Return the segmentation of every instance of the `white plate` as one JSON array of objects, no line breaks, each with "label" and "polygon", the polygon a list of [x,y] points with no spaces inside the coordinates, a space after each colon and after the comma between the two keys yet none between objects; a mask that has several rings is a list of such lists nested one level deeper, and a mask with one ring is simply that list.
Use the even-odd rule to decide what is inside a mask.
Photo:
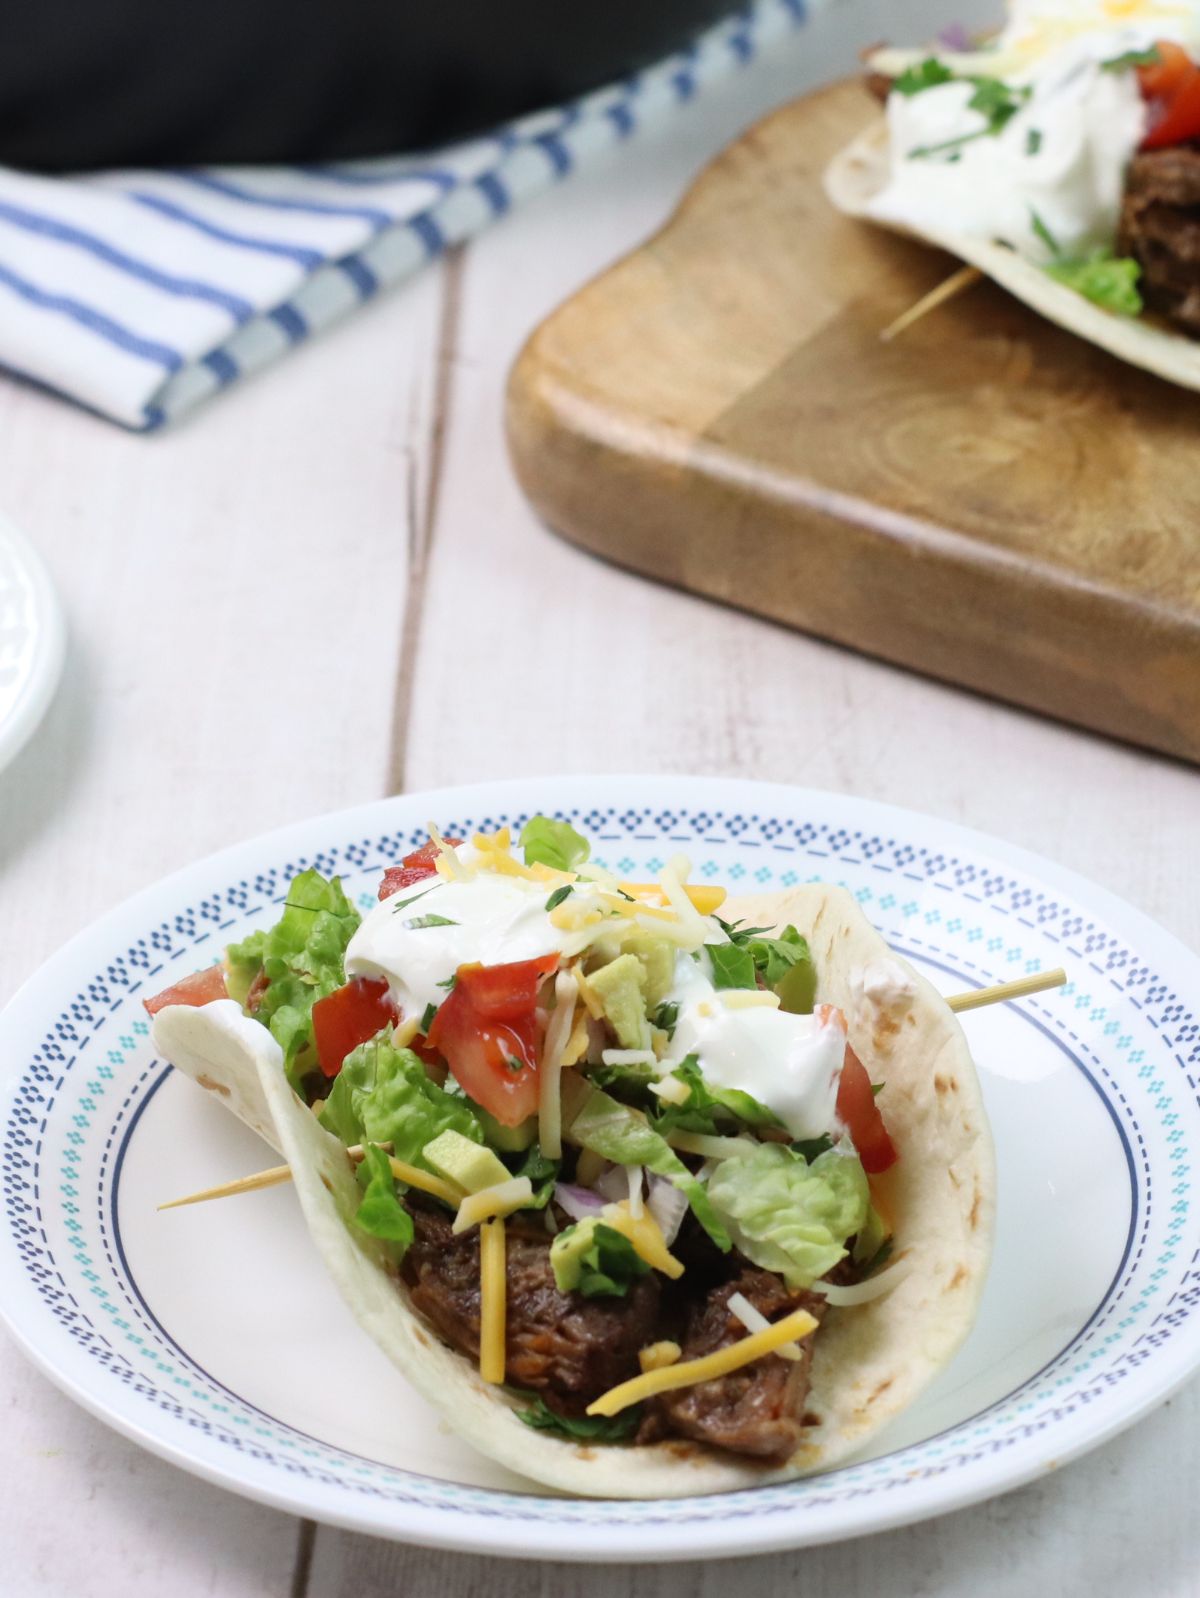
[{"label": "white plate", "polygon": [[45,569],[29,542],[0,514],[0,770],[12,760],[39,724],[53,697],[60,678],[64,655],[65,633],[59,604]]},{"label": "white plate", "polygon": [[[1200,962],[1151,922],[1101,889],[1005,844],[911,812],[840,796],[739,782],[608,777],[528,781],[399,798],[279,831],[203,862],[148,890],[75,939],[23,989],[1,1022],[6,1223],[0,1234],[0,1300],[13,1333],[54,1380],[100,1417],[162,1456],[230,1488],[297,1513],[395,1538],[492,1553],[613,1560],[700,1557],[798,1546],[916,1520],[1015,1487],[1107,1438],[1163,1400],[1200,1362],[1198,1231],[1189,1189],[1200,1137],[1200,1028],[1194,1008]],[[687,850],[701,878],[749,889],[819,879],[846,883],[885,935],[948,992],[1063,963],[1071,986],[1028,1002],[966,1015],[1000,1154],[997,1252],[977,1327],[955,1363],[867,1457],[819,1478],[720,1498],[600,1504],[554,1497],[502,1473],[445,1431],[350,1319],[313,1257],[289,1188],[159,1215],[157,1202],[274,1163],[262,1144],[152,1054],[140,998],[208,961],[223,942],[273,917],[291,872],[308,864],[345,875],[352,895],[371,901],[381,868],[422,838],[428,818],[459,834],[544,809],[569,815],[595,839],[597,855],[626,874],[647,875],[670,851]]]}]

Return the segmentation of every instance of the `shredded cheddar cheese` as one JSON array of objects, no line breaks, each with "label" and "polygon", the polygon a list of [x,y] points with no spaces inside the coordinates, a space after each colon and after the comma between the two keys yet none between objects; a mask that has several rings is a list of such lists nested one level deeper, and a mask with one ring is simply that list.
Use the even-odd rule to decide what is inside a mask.
[{"label": "shredded cheddar cheese", "polygon": [[397,1049],[403,1049],[409,1046],[420,1030],[420,1018],[414,1015],[402,1019],[393,1030],[392,1040],[394,1045]]},{"label": "shredded cheddar cheese", "polygon": [[753,1153],[758,1144],[753,1140],[745,1137],[728,1137],[677,1130],[667,1133],[667,1140],[671,1147],[679,1151],[693,1154],[706,1158],[720,1159]]},{"label": "shredded cheddar cheese", "polygon": [[663,1340],[642,1348],[639,1352],[639,1364],[643,1372],[660,1369],[678,1362],[682,1353],[680,1345],[674,1341]]},{"label": "shredded cheddar cheese", "polygon": [[452,1230],[454,1234],[460,1234],[490,1218],[507,1216],[532,1201],[532,1183],[528,1177],[515,1177],[509,1180],[467,1195],[460,1202]]},{"label": "shredded cheddar cheese", "polygon": [[576,1065],[586,1054],[589,1043],[589,1037],[587,1025],[587,1011],[584,1007],[576,1015],[573,1028],[565,1049],[562,1062],[564,1067]]},{"label": "shredded cheddar cheese", "polygon": [[390,1157],[389,1162],[394,1177],[410,1186],[439,1198],[456,1208],[464,1195],[463,1189],[456,1184],[417,1168],[395,1157]]},{"label": "shredded cheddar cheese", "polygon": [[538,1103],[539,1143],[543,1155],[549,1159],[561,1159],[562,1140],[561,1074],[566,1047],[572,1033],[577,993],[576,980],[569,969],[558,973],[555,979],[556,1004],[547,1029],[538,1082]]},{"label": "shredded cheddar cheese", "polygon": [[594,1020],[603,1020],[605,1015],[604,1008],[599,997],[588,981],[581,968],[577,964],[573,969],[574,977],[579,993],[588,1012]]},{"label": "shredded cheddar cheese", "polygon": [[669,1252],[661,1230],[653,1216],[645,1209],[639,1217],[634,1215],[627,1200],[617,1204],[606,1205],[600,1215],[603,1222],[625,1236],[643,1261],[671,1279],[677,1279],[684,1274],[684,1264]]},{"label": "shredded cheddar cheese", "polygon": [[680,1389],[725,1375],[813,1332],[819,1323],[807,1310],[797,1309],[765,1330],[753,1333],[711,1354],[650,1370],[615,1387],[588,1406],[587,1414],[611,1417],[634,1404],[663,1392]]},{"label": "shredded cheddar cheese", "polygon": [[506,1256],[504,1219],[494,1218],[483,1222],[480,1233],[480,1376],[487,1382],[501,1385],[504,1381],[506,1361]]},{"label": "shredded cheddar cheese", "polygon": [[[727,1303],[728,1310],[743,1326],[749,1333],[758,1333],[768,1328],[772,1324],[742,1293],[738,1292],[731,1295]],[[779,1356],[793,1362],[799,1361],[802,1357],[802,1351],[797,1343],[780,1346],[776,1351]]]},{"label": "shredded cheddar cheese", "polygon": [[[728,893],[723,887],[682,884],[683,890],[693,907],[702,915],[711,915],[723,905]],[[635,900],[648,899],[652,901],[662,901],[663,890],[656,884],[621,882],[619,886],[622,892],[632,895]]]},{"label": "shredded cheddar cheese", "polygon": [[781,1005],[778,994],[768,990],[750,989],[726,989],[720,991],[719,997],[726,1009],[777,1008]]},{"label": "shredded cheddar cheese", "polygon": [[649,1091],[654,1094],[663,1102],[675,1105],[681,1105],[687,1102],[691,1096],[691,1088],[688,1083],[673,1075],[669,1075],[648,1084]]}]

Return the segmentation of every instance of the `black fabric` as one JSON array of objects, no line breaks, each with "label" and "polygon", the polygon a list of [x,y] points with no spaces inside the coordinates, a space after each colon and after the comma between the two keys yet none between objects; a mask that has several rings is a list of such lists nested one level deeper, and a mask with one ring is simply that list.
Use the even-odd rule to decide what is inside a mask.
[{"label": "black fabric", "polygon": [[118,165],[328,160],[431,147],[599,86],[678,48],[733,7],[731,0],[337,0],[0,0],[0,162],[47,171]]}]

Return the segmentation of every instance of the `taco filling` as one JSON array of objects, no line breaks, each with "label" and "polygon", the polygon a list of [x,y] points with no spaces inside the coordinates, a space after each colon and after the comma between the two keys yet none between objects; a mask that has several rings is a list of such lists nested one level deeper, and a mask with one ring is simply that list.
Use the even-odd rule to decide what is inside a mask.
[{"label": "taco filling", "polygon": [[624,881],[589,862],[589,844],[565,822],[533,817],[515,847],[507,829],[463,842],[436,836],[383,875],[378,902],[362,919],[337,882],[308,870],[293,880],[279,922],[228,949],[225,964],[174,986],[146,1005],[152,1014],[198,1004],[244,1028],[234,1005],[272,1036],[289,1083],[321,1125],[356,1158],[357,1191],[341,1219],[404,1289],[411,1308],[536,1430],[591,1444],[686,1440],[758,1463],[791,1460],[806,1432],[811,1371],[829,1306],[873,1301],[904,1275],[906,1262],[892,1263],[887,1174],[899,1159],[888,1129],[888,1090],[847,1043],[850,1018],[867,1037],[894,1034],[914,998],[912,978],[885,958],[858,968],[844,1008],[818,1001],[820,975],[810,944],[794,925],[764,926],[721,917],[724,890],[690,882],[686,859],[670,860],[655,884]]},{"label": "taco filling", "polygon": [[928,50],[877,49],[868,56],[869,86],[887,105],[887,165],[883,183],[861,204],[860,215],[939,240],[972,239],[1002,245],[1087,300],[1120,317],[1137,319],[1152,311],[1184,335],[1200,337],[1200,4],[1195,0],[1012,0],[1004,29],[980,41],[958,38]]}]

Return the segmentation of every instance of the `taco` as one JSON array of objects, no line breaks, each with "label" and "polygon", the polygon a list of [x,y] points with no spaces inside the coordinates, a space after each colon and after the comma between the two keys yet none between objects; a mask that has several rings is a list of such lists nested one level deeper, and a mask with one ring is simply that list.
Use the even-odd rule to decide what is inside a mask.
[{"label": "taco", "polygon": [[1131,0],[1118,6],[1090,0],[1012,0],[1006,26],[989,38],[915,50],[880,49],[867,54],[868,86],[884,103],[884,114],[834,159],[824,175],[828,196],[841,211],[925,240],[969,262],[1040,314],[1128,362],[1185,387],[1200,389],[1200,253],[1195,244],[1200,204],[1200,7],[1195,0]]},{"label": "taco", "polygon": [[889,951],[844,889],[815,885],[727,904],[722,889],[688,882],[688,863],[677,856],[655,884],[622,882],[587,861],[588,844],[564,822],[534,817],[514,852],[507,830],[463,844],[437,837],[385,874],[379,904],[360,921],[338,883],[307,871],[293,882],[279,925],[229,949],[225,963],[149,1001],[158,1049],[284,1152],[315,1244],[355,1317],[414,1385],[475,1448],[511,1469],[562,1491],[610,1497],[683,1496],[751,1486],[825,1468],[858,1448],[905,1407],[953,1355],[973,1322],[990,1255],[995,1183],[991,1144],[975,1072],[957,1019],[922,977]]}]

